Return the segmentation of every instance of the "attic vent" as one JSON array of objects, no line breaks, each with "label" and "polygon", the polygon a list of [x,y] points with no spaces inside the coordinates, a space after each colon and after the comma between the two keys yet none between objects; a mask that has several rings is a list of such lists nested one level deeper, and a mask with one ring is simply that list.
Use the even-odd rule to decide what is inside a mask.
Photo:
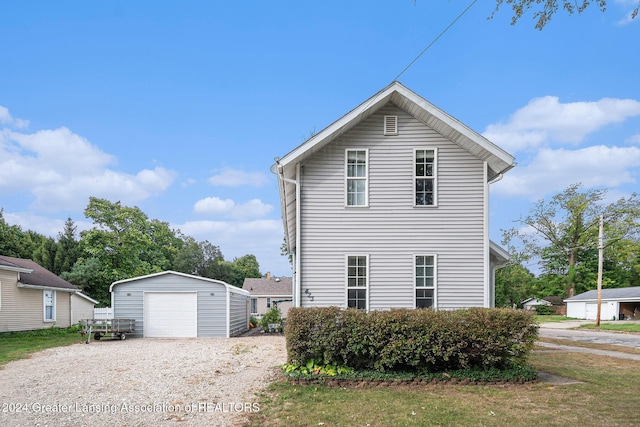
[{"label": "attic vent", "polygon": [[384,135],[397,135],[398,133],[397,122],[398,116],[384,116]]}]

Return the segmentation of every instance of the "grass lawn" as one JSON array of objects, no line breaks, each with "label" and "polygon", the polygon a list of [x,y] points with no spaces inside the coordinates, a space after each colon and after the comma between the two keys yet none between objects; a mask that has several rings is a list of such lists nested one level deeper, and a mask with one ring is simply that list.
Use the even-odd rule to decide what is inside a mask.
[{"label": "grass lawn", "polygon": [[640,322],[636,322],[630,323],[624,322],[626,323],[601,323],[599,327],[594,324],[589,324],[581,325],[582,328],[597,329],[611,331],[631,332],[635,332],[640,333]]},{"label": "grass lawn", "polygon": [[535,315],[534,317],[537,322],[540,323],[559,322],[569,320],[576,320],[578,319],[570,318],[565,316],[555,315]]},{"label": "grass lawn", "polygon": [[22,332],[10,332],[0,333],[0,368],[8,362],[28,357],[32,353],[49,348],[78,343],[83,341],[81,336],[76,330],[56,328],[50,328],[41,330]]},{"label": "grass lawn", "polygon": [[499,386],[426,385],[419,388],[330,388],[322,386],[293,386],[283,381],[273,383],[268,390],[259,397],[260,412],[253,414],[247,426],[493,426],[567,426],[634,425],[640,417],[640,396],[636,386],[640,380],[640,362],[601,356],[555,351],[534,352],[530,359],[533,366],[540,370],[579,380],[582,384],[556,386],[545,383]]}]

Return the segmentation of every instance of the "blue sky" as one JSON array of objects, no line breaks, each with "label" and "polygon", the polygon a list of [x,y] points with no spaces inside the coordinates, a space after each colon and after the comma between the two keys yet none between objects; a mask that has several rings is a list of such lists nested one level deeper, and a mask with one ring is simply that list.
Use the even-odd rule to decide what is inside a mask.
[{"label": "blue sky", "polygon": [[[91,195],[140,207],[150,217],[166,221],[184,233],[219,246],[228,261],[248,253],[257,255],[261,271],[290,276],[288,261],[280,255],[282,227],[276,179],[268,170],[273,162],[390,83],[471,2],[392,0],[300,2],[112,1],[4,1],[0,7],[0,198],[6,222],[55,237],[69,215],[81,230],[91,226],[82,213]],[[500,228],[509,228],[539,198],[552,196],[573,182],[582,182],[588,187],[609,188],[611,199],[637,191],[640,172],[640,57],[637,53],[640,21],[627,19],[636,0],[610,0],[605,14],[593,6],[580,16],[567,16],[562,10],[541,32],[535,29],[531,14],[512,27],[510,10],[504,7],[489,21],[494,2],[478,2],[399,79],[403,84],[513,154],[519,165],[491,188],[491,238],[500,242]]]}]

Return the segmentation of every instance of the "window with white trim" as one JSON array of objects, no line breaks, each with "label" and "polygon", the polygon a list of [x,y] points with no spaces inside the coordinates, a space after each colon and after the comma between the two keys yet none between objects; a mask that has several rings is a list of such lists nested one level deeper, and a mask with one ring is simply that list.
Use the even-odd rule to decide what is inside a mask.
[{"label": "window with white trim", "polygon": [[251,314],[257,314],[257,305],[258,299],[256,298],[251,298],[251,302],[250,311]]},{"label": "window with white trim", "polygon": [[436,206],[436,181],[437,177],[436,164],[436,149],[415,149],[415,159],[414,178],[415,184],[414,188],[415,194],[415,206]]},{"label": "window with white trim", "polygon": [[55,304],[56,296],[55,291],[51,290],[43,290],[43,317],[45,322],[50,321],[55,321],[56,317],[55,308]]},{"label": "window with white trim", "polygon": [[368,276],[368,256],[364,255],[360,255],[358,256],[347,256],[347,307],[361,309],[367,310]]},{"label": "window with white trim", "polygon": [[434,296],[436,284],[435,267],[435,256],[431,255],[417,255],[415,258],[415,282],[416,308],[430,308],[434,306]]},{"label": "window with white trim", "polygon": [[272,298],[268,297],[266,299],[266,306],[267,308],[271,308],[271,299]]},{"label": "window with white trim", "polygon": [[346,150],[346,157],[345,161],[346,165],[346,206],[367,206],[368,169],[367,165],[368,161],[368,150]]}]

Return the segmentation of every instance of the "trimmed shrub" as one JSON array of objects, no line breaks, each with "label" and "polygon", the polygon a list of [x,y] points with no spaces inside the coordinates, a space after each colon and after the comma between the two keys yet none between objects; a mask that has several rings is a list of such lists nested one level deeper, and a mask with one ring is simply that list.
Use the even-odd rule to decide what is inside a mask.
[{"label": "trimmed shrub", "polygon": [[441,372],[447,370],[504,368],[524,363],[537,337],[538,327],[531,314],[521,310],[476,308],[453,311],[445,311],[398,309],[368,312],[352,309],[341,309],[337,307],[320,308],[290,308],[285,330],[289,365],[303,365],[310,361],[324,365],[346,366],[358,370],[397,371],[421,369],[430,372]]},{"label": "trimmed shrub", "polygon": [[279,309],[274,306],[265,313],[260,321],[260,325],[265,332],[269,332],[269,324],[276,324],[281,325],[282,321],[281,313]]}]

